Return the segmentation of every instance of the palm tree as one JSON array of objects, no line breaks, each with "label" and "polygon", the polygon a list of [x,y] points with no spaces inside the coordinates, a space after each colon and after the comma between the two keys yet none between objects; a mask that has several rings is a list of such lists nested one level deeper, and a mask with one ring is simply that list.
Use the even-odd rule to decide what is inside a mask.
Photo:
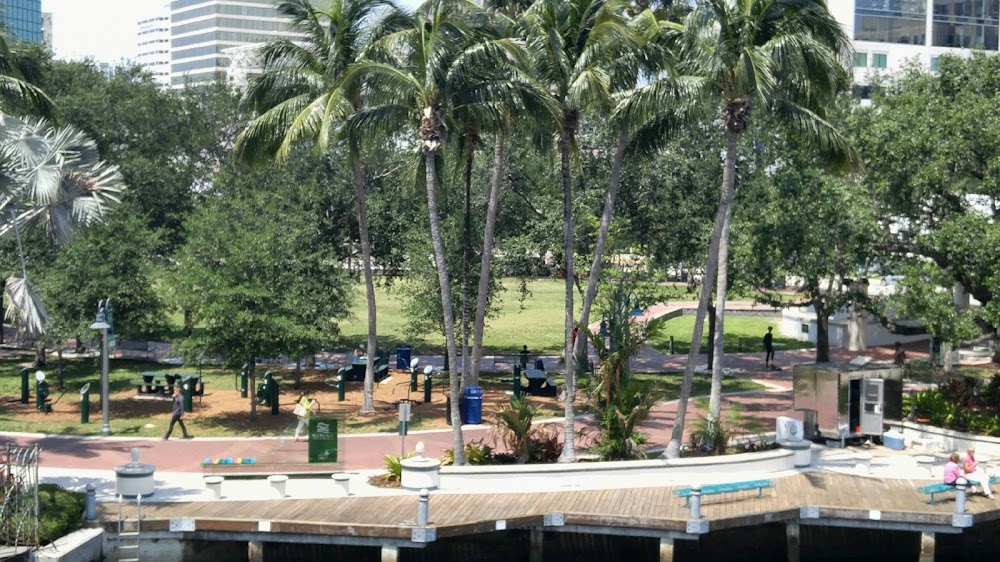
[{"label": "palm tree", "polygon": [[[673,80],[678,88],[683,79],[674,69],[678,55],[673,44],[680,29],[680,25],[658,19],[652,10],[646,9],[636,14],[629,22],[629,27],[641,41],[641,48],[635,49],[616,60],[609,68],[618,102],[610,124],[619,131],[612,159],[611,171],[592,262],[588,275],[588,283],[577,325],[584,329],[589,325],[591,310],[596,296],[622,171],[627,154],[647,154],[653,152],[673,129],[676,119],[670,107],[657,106],[655,118],[646,117],[636,122],[630,102],[630,95],[643,74],[661,73],[661,83],[668,84]],[[578,338],[575,344],[574,355],[579,363],[586,360],[585,349],[589,338]]]},{"label": "palm tree", "polygon": [[625,15],[626,2],[618,0],[537,0],[524,14],[526,32],[538,39],[543,48],[537,64],[539,77],[551,90],[559,106],[559,122],[561,126],[557,134],[563,191],[565,296],[566,300],[564,331],[564,358],[566,370],[564,444],[561,460],[567,462],[575,460],[574,421],[575,373],[573,344],[574,308],[574,230],[571,162],[576,152],[576,136],[581,116],[586,111],[596,106],[610,104],[612,92],[608,68],[619,56],[638,46],[637,39],[629,28]]},{"label": "palm tree", "polygon": [[483,123],[501,123],[506,119],[505,105],[487,100],[503,98],[508,94],[493,74],[484,74],[480,69],[495,67],[527,67],[526,53],[517,40],[496,36],[496,30],[483,11],[474,3],[462,0],[429,0],[412,15],[410,27],[381,37],[376,47],[383,60],[372,60],[355,65],[350,74],[357,79],[364,79],[372,91],[370,97],[379,102],[357,113],[351,120],[351,127],[361,131],[394,132],[405,126],[415,126],[423,167],[433,250],[443,308],[443,321],[450,372],[451,414],[454,437],[455,464],[465,464],[464,444],[458,407],[462,373],[457,372],[457,349],[454,315],[437,199],[438,167],[449,130],[459,130],[454,117],[467,111],[467,105],[475,104]]},{"label": "palm tree", "polygon": [[[344,84],[343,79],[349,66],[362,60],[365,50],[373,37],[392,25],[393,17],[388,0],[333,0],[320,4],[305,0],[282,0],[276,9],[290,20],[292,30],[302,37],[296,40],[282,39],[268,43],[261,52],[265,67],[263,73],[253,78],[244,97],[244,104],[260,113],[238,138],[236,147],[250,160],[270,159],[285,160],[297,143],[307,140],[314,144],[317,153],[327,153],[331,140],[346,136],[341,126],[349,116],[363,107],[361,83]],[[376,356],[376,306],[367,213],[365,183],[360,153],[360,140],[356,135],[346,138],[353,180],[368,313],[367,358],[362,415],[373,415],[374,363]]]},{"label": "palm tree", "polygon": [[21,331],[31,337],[36,337],[44,332],[47,316],[44,308],[29,282],[20,243],[20,231],[28,225],[43,223],[50,236],[58,243],[67,242],[77,226],[100,222],[120,202],[119,195],[124,188],[118,169],[100,160],[96,144],[82,132],[72,127],[53,128],[42,120],[22,121],[0,113],[0,230],[0,237],[14,232],[18,240],[21,276],[7,279],[5,289],[9,299],[6,313],[7,319],[19,321]]},{"label": "palm tree", "polygon": [[710,419],[718,420],[723,357],[722,342],[727,284],[728,241],[735,182],[738,142],[749,126],[753,111],[769,112],[792,131],[802,135],[841,165],[856,159],[848,144],[825,120],[826,110],[847,84],[846,55],[852,51],[849,39],[827,9],[825,0],[701,0],[685,20],[684,41],[692,74],[702,77],[701,92],[703,99],[721,101],[721,122],[726,132],[725,156],[720,201],[713,228],[698,309],[674,427],[665,455],[673,458],[679,454],[687,405],[711,288],[715,279],[717,312]]},{"label": "palm tree", "polygon": [[41,72],[34,58],[25,56],[15,48],[11,48],[6,33],[0,31],[0,98],[4,103],[3,111],[12,112],[12,106],[32,111],[42,116],[50,116],[53,109],[52,102],[46,93],[32,83],[38,79]]}]

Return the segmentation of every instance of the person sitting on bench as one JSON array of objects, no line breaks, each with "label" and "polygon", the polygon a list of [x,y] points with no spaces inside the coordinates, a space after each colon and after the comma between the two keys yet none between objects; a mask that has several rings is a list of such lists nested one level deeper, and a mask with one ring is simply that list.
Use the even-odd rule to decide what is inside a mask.
[{"label": "person sitting on bench", "polygon": [[974,481],[978,481],[985,496],[990,499],[994,497],[989,485],[990,478],[975,458],[975,448],[969,448],[965,456],[961,456],[962,468],[966,476],[970,477]]},{"label": "person sitting on bench", "polygon": [[545,368],[544,367],[544,363],[541,357],[539,357],[535,359],[534,366],[535,369],[544,372]]},{"label": "person sitting on bench", "polygon": [[[970,481],[967,477],[960,462],[960,457],[958,453],[952,453],[949,458],[949,462],[944,466],[944,476],[943,480],[944,484],[952,486],[969,486],[976,483]],[[972,493],[972,487],[968,490]]]}]

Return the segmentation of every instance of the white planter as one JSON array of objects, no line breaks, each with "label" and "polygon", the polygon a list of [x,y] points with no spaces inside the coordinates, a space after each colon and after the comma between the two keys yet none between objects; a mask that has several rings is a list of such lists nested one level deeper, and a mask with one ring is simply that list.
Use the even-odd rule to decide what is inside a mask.
[{"label": "white planter", "polygon": [[401,482],[401,486],[406,489],[415,490],[425,489],[432,490],[440,487],[440,460],[424,457],[413,457],[401,460],[402,469]]}]

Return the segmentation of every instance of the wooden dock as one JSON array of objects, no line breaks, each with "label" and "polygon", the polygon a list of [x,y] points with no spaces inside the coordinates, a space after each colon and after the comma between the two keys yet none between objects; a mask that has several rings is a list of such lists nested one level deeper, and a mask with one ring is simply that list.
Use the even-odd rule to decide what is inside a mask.
[{"label": "wooden dock", "polygon": [[[775,480],[776,486],[759,499],[754,491],[702,498],[702,519],[693,521],[684,500],[674,496],[672,487],[602,489],[540,493],[431,494],[428,526],[416,526],[418,494],[379,497],[299,498],[253,501],[221,501],[143,504],[143,532],[236,533],[248,537],[261,532],[272,538],[279,534],[307,535],[327,544],[393,544],[412,547],[444,538],[513,529],[532,529],[684,539],[695,539],[708,532],[777,522],[953,534],[979,523],[1000,519],[1000,501],[969,494],[965,514],[956,516],[954,497],[946,497],[932,505],[915,489],[927,480],[886,479],[809,471]],[[99,511],[99,518],[112,533],[117,507],[105,503]]]}]

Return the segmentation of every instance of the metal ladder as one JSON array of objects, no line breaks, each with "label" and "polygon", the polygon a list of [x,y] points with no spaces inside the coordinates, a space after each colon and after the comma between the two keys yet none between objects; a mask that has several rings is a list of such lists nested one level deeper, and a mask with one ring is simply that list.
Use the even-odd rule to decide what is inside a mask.
[{"label": "metal ladder", "polygon": [[[140,562],[139,554],[140,546],[141,520],[141,495],[137,496],[136,501],[136,517],[134,520],[123,517],[123,507],[124,499],[122,495],[118,495],[118,523],[117,546],[117,558],[118,562]],[[126,526],[130,526],[134,523],[134,530],[125,530]],[[130,539],[134,539],[134,542],[125,543]],[[133,555],[126,557],[126,553]]]}]

